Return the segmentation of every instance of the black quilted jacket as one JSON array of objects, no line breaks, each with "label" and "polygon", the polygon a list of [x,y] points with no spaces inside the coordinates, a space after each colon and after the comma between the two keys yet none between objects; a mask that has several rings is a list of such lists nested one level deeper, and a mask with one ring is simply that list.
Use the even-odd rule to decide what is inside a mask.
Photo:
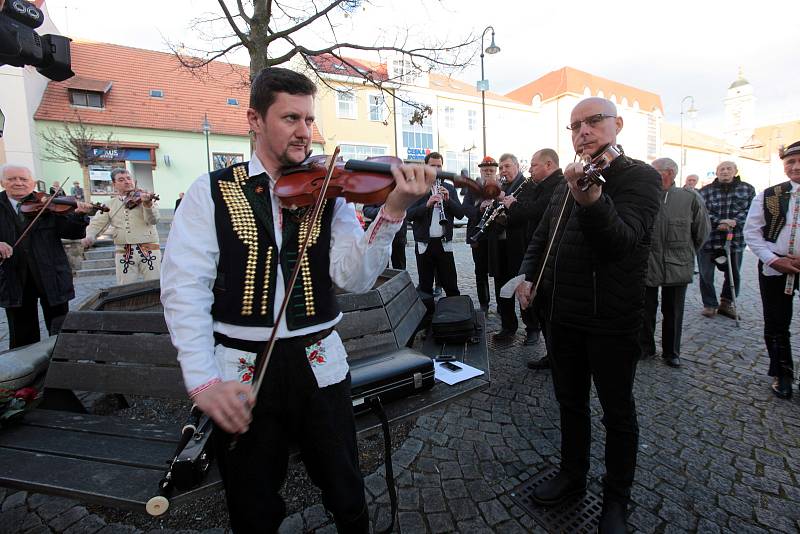
[{"label": "black quilted jacket", "polygon": [[[655,169],[643,162],[620,155],[603,174],[606,180],[601,198],[594,205],[584,208],[576,204],[570,195],[546,262],[543,277],[536,296],[536,306],[553,322],[585,331],[612,335],[634,332],[640,328],[643,309],[645,277],[653,223],[660,207],[661,178]],[[528,248],[520,270],[529,281],[536,282],[544,255],[556,226],[556,221],[568,192],[565,181],[557,187]]]}]

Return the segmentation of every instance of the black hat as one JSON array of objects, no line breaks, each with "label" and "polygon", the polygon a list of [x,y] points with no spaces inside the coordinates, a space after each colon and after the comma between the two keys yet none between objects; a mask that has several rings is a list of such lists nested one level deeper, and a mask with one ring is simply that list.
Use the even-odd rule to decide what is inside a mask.
[{"label": "black hat", "polygon": [[800,141],[791,144],[787,146],[779,148],[779,158],[783,159],[791,155],[800,154]]}]

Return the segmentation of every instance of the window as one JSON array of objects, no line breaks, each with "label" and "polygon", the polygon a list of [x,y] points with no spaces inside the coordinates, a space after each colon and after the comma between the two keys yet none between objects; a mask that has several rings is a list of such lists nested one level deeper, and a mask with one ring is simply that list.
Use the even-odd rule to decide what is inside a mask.
[{"label": "window", "polygon": [[647,117],[647,147],[648,159],[652,159],[657,157],[657,124],[655,116],[648,114]]},{"label": "window", "polygon": [[443,111],[444,119],[444,127],[452,129],[456,127],[455,120],[455,108],[447,106],[449,107],[444,107]]},{"label": "window", "polygon": [[408,103],[402,102],[402,126],[403,146],[408,148],[421,149],[428,149],[433,150],[433,131],[432,122],[429,117],[424,118],[422,126],[415,124],[410,124],[410,120],[417,108]]},{"label": "window", "polygon": [[386,104],[383,95],[369,95],[369,120],[383,122],[386,118]]},{"label": "window", "polygon": [[473,154],[469,151],[456,152],[454,151],[447,151],[445,154],[445,170],[458,174],[463,169],[468,169],[470,176],[475,180],[479,174],[477,167],[479,161],[476,150]]},{"label": "window", "polygon": [[157,98],[163,98],[164,95],[163,90],[157,89],[151,89],[149,93],[150,97]]},{"label": "window", "polygon": [[467,122],[467,126],[468,130],[473,131],[477,128],[477,110],[468,110]]},{"label": "window", "polygon": [[410,60],[399,59],[392,62],[393,73],[395,78],[402,83],[415,83],[419,73]]},{"label": "window", "polygon": [[244,160],[243,154],[229,153],[212,153],[213,163],[213,169],[216,170],[222,169],[230,166],[234,164],[243,162]]},{"label": "window", "polygon": [[356,145],[354,144],[343,144],[339,146],[341,150],[340,154],[344,161],[351,159],[356,159],[361,160],[370,157],[386,155],[388,152],[386,147],[382,146]]},{"label": "window", "polygon": [[227,100],[227,104],[233,106],[238,106],[239,102],[238,103],[238,99],[234,98],[228,98]]},{"label": "window", "polygon": [[98,108],[103,108],[103,94],[99,92],[75,90],[70,90],[70,101],[72,105],[85,107]]},{"label": "window", "polygon": [[340,118],[353,119],[357,119],[356,100],[356,96],[352,91],[342,90],[341,91],[337,90],[337,116]]}]

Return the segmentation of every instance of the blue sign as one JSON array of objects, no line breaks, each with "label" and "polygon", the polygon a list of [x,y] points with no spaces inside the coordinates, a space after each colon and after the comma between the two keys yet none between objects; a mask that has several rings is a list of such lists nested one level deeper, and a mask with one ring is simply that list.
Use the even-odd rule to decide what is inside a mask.
[{"label": "blue sign", "polygon": [[132,149],[120,148],[102,148],[96,147],[87,149],[87,153],[90,158],[96,158],[101,160],[114,161],[140,161],[151,162],[151,153],[150,149],[144,149],[136,148]]},{"label": "blue sign", "polygon": [[414,148],[409,147],[407,150],[407,155],[406,160],[423,160],[430,151],[430,149]]}]

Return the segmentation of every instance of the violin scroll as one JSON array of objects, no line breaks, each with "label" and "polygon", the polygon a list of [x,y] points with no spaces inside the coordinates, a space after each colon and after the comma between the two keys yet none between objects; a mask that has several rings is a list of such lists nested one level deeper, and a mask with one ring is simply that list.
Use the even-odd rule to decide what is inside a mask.
[{"label": "violin scroll", "polygon": [[[143,202],[142,195],[148,192],[141,190],[137,189],[130,192],[127,197],[125,201],[125,208],[130,210],[135,208],[139,206]],[[154,193],[150,193],[149,201],[155,201],[160,200],[159,196]]]},{"label": "violin scroll", "polygon": [[622,154],[621,149],[609,143],[593,156],[585,158],[589,161],[584,162],[584,176],[580,177],[576,182],[582,191],[586,191],[593,185],[601,186],[605,183],[605,179],[601,175],[602,171],[608,168],[611,163]]}]

